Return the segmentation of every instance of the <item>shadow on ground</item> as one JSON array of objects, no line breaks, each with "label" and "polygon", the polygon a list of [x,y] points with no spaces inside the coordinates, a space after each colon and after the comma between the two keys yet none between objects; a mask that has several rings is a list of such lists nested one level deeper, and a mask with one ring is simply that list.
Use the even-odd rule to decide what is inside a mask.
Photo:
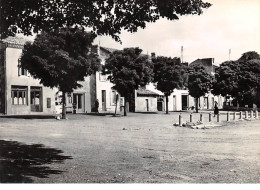
[{"label": "shadow on ground", "polygon": [[37,144],[29,145],[23,144],[16,141],[10,141],[0,140],[0,183],[30,183],[34,181],[30,177],[47,178],[51,174],[61,174],[63,171],[58,170],[50,168],[47,164],[57,163],[61,163],[67,159],[72,159],[72,157],[62,155],[63,151],[57,149],[45,147],[41,144]]},{"label": "shadow on ground", "polygon": [[55,119],[58,114],[54,114],[52,115],[0,115],[0,118],[8,118],[23,119]]}]

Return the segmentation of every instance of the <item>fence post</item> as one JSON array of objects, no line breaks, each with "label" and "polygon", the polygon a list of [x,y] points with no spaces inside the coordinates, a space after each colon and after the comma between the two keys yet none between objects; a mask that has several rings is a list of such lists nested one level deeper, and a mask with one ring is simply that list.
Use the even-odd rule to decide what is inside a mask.
[{"label": "fence post", "polygon": [[220,114],[217,114],[217,122],[220,122]]},{"label": "fence post", "polygon": [[248,119],[248,111],[245,111],[245,119]]},{"label": "fence post", "polygon": [[242,119],[242,111],[239,112],[240,116],[239,119]]},{"label": "fence post", "polygon": [[190,115],[190,121],[191,123],[193,119],[192,118],[192,112]]},{"label": "fence post", "polygon": [[236,112],[234,112],[233,115],[233,120],[236,120]]},{"label": "fence post", "polygon": [[230,114],[228,110],[227,115],[227,121],[229,121],[229,116]]},{"label": "fence post", "polygon": [[182,126],[182,115],[180,113],[179,118],[179,126]]},{"label": "fence post", "polygon": [[258,119],[258,110],[256,110],[255,113],[255,118]]},{"label": "fence post", "polygon": [[213,114],[209,113],[209,122],[211,122],[212,118],[211,117],[212,115]]},{"label": "fence post", "polygon": [[200,121],[203,122],[203,116],[201,112],[200,117]]}]

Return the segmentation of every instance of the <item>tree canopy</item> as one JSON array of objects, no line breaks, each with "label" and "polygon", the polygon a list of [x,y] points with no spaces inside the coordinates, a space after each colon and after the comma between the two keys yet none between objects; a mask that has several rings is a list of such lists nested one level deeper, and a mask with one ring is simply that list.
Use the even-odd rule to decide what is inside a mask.
[{"label": "tree canopy", "polygon": [[253,104],[260,106],[260,58],[258,52],[250,51],[252,52],[247,52],[243,54],[237,61],[231,61],[222,63],[219,68],[216,69],[215,82],[213,88],[213,94],[220,94],[224,96],[228,95],[234,98],[238,102],[240,106],[248,105],[252,107]]},{"label": "tree canopy", "polygon": [[[117,90],[120,94],[120,95],[125,97],[125,104],[128,100],[129,96],[134,90],[144,86],[148,83],[152,81],[153,73],[153,64],[148,59],[148,55],[142,55],[142,50],[138,48],[126,48],[121,51],[120,50],[112,52],[106,60],[105,66],[103,68],[103,74],[109,74],[108,79],[114,84],[113,89]],[[126,115],[126,105],[125,107],[124,115]]]},{"label": "tree canopy", "polygon": [[120,41],[118,36],[122,29],[132,32],[136,32],[138,28],[145,28],[147,22],[154,22],[161,17],[171,20],[179,19],[179,16],[184,15],[195,14],[199,15],[203,13],[203,9],[211,6],[211,4],[200,0],[134,0],[121,0],[119,1],[113,0],[35,0],[0,0],[0,21],[1,25],[0,30],[1,38],[14,35],[17,33],[21,33],[25,35],[31,35],[32,32],[37,33],[41,31],[51,31],[56,30],[62,27],[86,27],[91,29],[92,33],[99,35],[107,35],[112,36],[115,40]]},{"label": "tree canopy", "polygon": [[189,67],[188,82],[188,86],[189,94],[196,99],[196,112],[198,112],[198,99],[202,96],[211,91],[212,86],[213,76],[209,73],[207,71],[205,67],[201,65],[197,64],[195,64]]},{"label": "tree canopy", "polygon": [[84,32],[80,29],[64,29],[59,29],[59,32],[50,34],[44,32],[36,36],[36,38],[33,43],[29,42],[25,44],[22,54],[21,61],[21,66],[25,69],[27,69],[32,77],[40,80],[40,83],[48,87],[58,87],[63,94],[67,92],[71,92],[75,89],[82,86],[77,82],[84,81],[84,76],[90,75],[96,72],[100,66],[100,61],[96,53],[91,52],[91,45],[93,41],[94,37],[89,33]]},{"label": "tree canopy", "polygon": [[175,57],[175,58],[166,57],[160,56],[157,57],[152,59],[152,60],[154,64],[154,81],[156,88],[165,94],[166,98],[166,113],[168,113],[168,96],[172,93],[174,89],[179,88],[183,88],[185,85],[187,77],[186,73],[187,71],[187,67],[185,66],[186,65],[181,63],[180,58]]}]

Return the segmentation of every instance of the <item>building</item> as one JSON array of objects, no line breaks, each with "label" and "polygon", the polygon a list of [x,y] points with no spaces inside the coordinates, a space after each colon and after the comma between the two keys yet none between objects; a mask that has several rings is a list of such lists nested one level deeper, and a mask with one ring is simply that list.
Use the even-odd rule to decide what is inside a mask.
[{"label": "building", "polygon": [[[223,108],[224,97],[220,96],[222,95],[216,96],[215,97],[212,93],[208,93],[204,96],[199,98],[198,105],[199,109],[214,109],[215,102],[219,103],[218,104],[218,108],[221,109]],[[205,67],[207,72],[212,75],[216,74],[215,73],[215,68],[217,67],[214,63],[214,58],[204,58],[202,59],[198,59],[189,64],[189,66],[190,66],[194,65],[199,64]],[[194,105],[195,107],[195,104]]]},{"label": "building", "polygon": [[0,113],[9,115],[46,114],[55,114],[55,89],[48,88],[39,83],[39,80],[33,79],[27,71],[21,67],[20,62],[20,58],[25,41],[23,38],[15,37],[8,37],[7,39],[0,41]]},{"label": "building", "polygon": [[[66,108],[67,112],[73,112],[75,109],[74,113],[84,113],[97,112],[95,111],[102,112],[114,112],[116,107],[116,103],[118,103],[117,107],[117,111],[120,111],[120,105],[123,105],[123,100],[118,94],[116,90],[112,89],[113,84],[107,79],[108,75],[102,75],[102,71],[99,71],[94,74],[90,76],[85,77],[85,81],[81,82],[82,88],[75,89],[72,93],[67,93],[66,98]],[[108,48],[102,47],[96,45],[92,47],[92,52],[97,53],[101,61],[102,66],[105,64],[105,60],[115,49]],[[98,110],[96,110],[96,100],[99,104]]]}]

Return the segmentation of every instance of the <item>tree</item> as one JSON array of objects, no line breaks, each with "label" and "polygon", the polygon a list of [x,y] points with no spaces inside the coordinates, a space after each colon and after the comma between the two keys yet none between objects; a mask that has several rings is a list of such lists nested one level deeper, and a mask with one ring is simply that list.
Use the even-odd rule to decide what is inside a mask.
[{"label": "tree", "polygon": [[138,48],[126,48],[121,51],[116,51],[110,54],[110,56],[106,59],[106,63],[103,69],[103,74],[109,74],[108,78],[114,85],[112,88],[118,91],[120,95],[124,97],[125,99],[124,112],[124,116],[128,115],[126,114],[126,103],[129,99],[134,90],[138,89],[140,86],[143,87],[148,83],[152,81],[153,73],[152,63],[148,60],[148,56],[141,54],[142,50]]},{"label": "tree", "polygon": [[81,86],[78,82],[83,81],[85,76],[90,75],[96,72],[100,66],[100,61],[97,54],[91,52],[90,50],[94,37],[89,33],[84,32],[80,29],[65,29],[65,28],[53,33],[48,33],[44,32],[36,36],[36,38],[33,43],[26,43],[23,50],[21,60],[21,66],[29,71],[30,75],[34,78],[39,79],[41,84],[48,87],[58,87],[63,95],[63,109],[62,118],[66,118],[65,105],[65,93],[70,92]]},{"label": "tree", "polygon": [[53,31],[63,27],[83,27],[90,28],[93,34],[100,35],[107,35],[111,36],[118,41],[120,40],[118,36],[121,32],[122,29],[132,32],[136,32],[138,28],[145,28],[147,22],[154,22],[161,17],[171,20],[175,20],[179,19],[179,16],[193,14],[199,15],[203,13],[202,9],[210,7],[210,3],[206,3],[201,0],[159,0],[137,0],[133,1],[125,0],[118,1],[114,0],[60,0],[0,0],[0,21],[1,25],[0,30],[1,38],[14,35],[17,33],[21,33],[25,35],[29,35],[43,31]]},{"label": "tree", "polygon": [[152,60],[154,64],[154,82],[157,89],[164,93],[164,94],[166,98],[166,114],[168,114],[168,96],[177,88],[181,88],[185,86],[186,78],[187,67],[179,61],[181,59],[176,57],[174,58],[159,56],[157,57],[152,59]]},{"label": "tree", "polygon": [[216,69],[215,80],[213,87],[213,93],[217,95],[220,94],[224,96],[229,95],[234,98],[237,103],[241,106],[248,105],[252,107],[253,103],[260,107],[260,83],[259,85],[260,77],[260,58],[258,52],[246,52],[236,61],[231,61],[222,63],[219,68]]},{"label": "tree", "polygon": [[211,90],[213,77],[207,72],[205,67],[201,65],[197,64],[193,64],[189,69],[188,82],[188,86],[189,94],[193,97],[195,98],[196,110],[197,114],[198,112],[198,99],[202,96],[203,96]]}]

